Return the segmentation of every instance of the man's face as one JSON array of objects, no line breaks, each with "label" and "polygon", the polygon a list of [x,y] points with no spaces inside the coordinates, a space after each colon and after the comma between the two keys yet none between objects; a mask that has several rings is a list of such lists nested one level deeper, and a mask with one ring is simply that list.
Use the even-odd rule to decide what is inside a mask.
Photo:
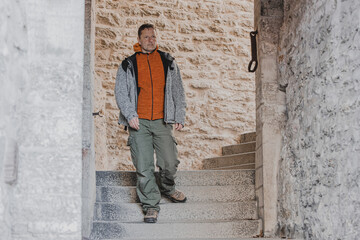
[{"label": "man's face", "polygon": [[138,37],[138,41],[142,49],[142,52],[146,53],[150,53],[156,49],[157,42],[156,41],[156,33],[154,29],[152,28],[147,28],[143,30],[142,31],[140,37],[139,39]]}]

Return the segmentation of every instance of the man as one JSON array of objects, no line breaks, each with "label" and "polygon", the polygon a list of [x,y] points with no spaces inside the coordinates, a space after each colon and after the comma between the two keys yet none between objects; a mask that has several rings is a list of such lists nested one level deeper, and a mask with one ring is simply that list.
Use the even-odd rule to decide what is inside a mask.
[{"label": "man", "polygon": [[[132,160],[137,172],[137,194],[141,202],[145,214],[144,222],[155,223],[160,209],[159,204],[162,194],[174,202],[185,202],[186,198],[183,193],[175,189],[175,176],[178,164],[176,143],[172,133],[173,125],[178,132],[184,127],[186,105],[183,85],[179,69],[173,57],[169,54],[158,50],[155,27],[151,24],[143,24],[138,30],[138,42],[134,46],[135,53],[123,61],[117,72],[115,91],[116,100],[120,111],[119,123],[129,128],[128,146],[130,146]],[[154,150],[157,160],[156,164],[159,169],[159,180],[157,184],[154,174]]]}]

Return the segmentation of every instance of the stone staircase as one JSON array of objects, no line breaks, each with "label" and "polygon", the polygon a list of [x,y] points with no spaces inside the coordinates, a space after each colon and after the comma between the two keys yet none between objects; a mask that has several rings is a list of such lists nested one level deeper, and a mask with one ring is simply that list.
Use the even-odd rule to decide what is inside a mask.
[{"label": "stone staircase", "polygon": [[[259,234],[261,229],[261,222],[258,218],[255,197],[255,169],[228,169],[224,170],[178,171],[176,181],[177,187],[187,195],[188,201],[184,203],[172,203],[163,198],[160,205],[161,209],[157,224],[149,224],[143,223],[143,216],[140,204],[135,192],[136,178],[135,172],[108,172],[104,171],[96,173],[97,192],[92,235],[90,239],[100,239],[104,240],[117,239],[170,239],[239,239],[250,238]],[[239,148],[250,150],[253,148],[245,145],[243,140],[240,147],[229,146],[222,149],[225,154],[230,156],[238,153]]]},{"label": "stone staircase", "polygon": [[208,158],[203,160],[203,169],[208,170],[214,170],[237,169],[255,169],[255,158],[256,136],[256,132],[242,134],[240,138],[239,144],[226,146],[222,147],[222,156],[218,157]]}]

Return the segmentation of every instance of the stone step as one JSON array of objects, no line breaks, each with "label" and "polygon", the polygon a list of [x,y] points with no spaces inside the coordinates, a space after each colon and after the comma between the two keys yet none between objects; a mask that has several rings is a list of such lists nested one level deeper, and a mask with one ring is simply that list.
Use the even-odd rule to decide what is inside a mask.
[{"label": "stone step", "polygon": [[255,152],[250,152],[248,153],[236,154],[223,156],[219,157],[208,158],[203,160],[203,169],[219,169],[225,167],[227,167],[251,164],[255,164]]},{"label": "stone step", "polygon": [[250,152],[255,152],[256,144],[256,142],[249,142],[247,143],[238,144],[234,145],[230,145],[222,147],[222,154],[223,156],[228,155],[238,154]]},{"label": "stone step", "polygon": [[255,164],[253,163],[249,164],[246,164],[234,165],[222,167],[214,168],[210,168],[213,170],[222,170],[237,169],[255,169]]},{"label": "stone step", "polygon": [[[269,240],[284,240],[284,238],[265,238],[257,237],[254,239],[254,237],[250,238],[240,238],[237,237],[233,238],[211,238],[211,240],[260,240],[258,239]],[[182,238],[170,238],[160,239],[163,240],[209,240],[208,236],[207,238],[186,238],[188,239]],[[126,240],[142,240],[138,238],[135,238],[137,239],[132,238],[126,238]],[[146,239],[149,240],[158,240],[157,238],[153,238],[151,239]],[[123,238],[121,239],[111,239],[114,240],[122,240]],[[294,240],[304,240],[302,239],[291,239]],[[111,240],[109,239],[101,239],[104,240]]]},{"label": "stone step", "polygon": [[[231,202],[251,200],[255,200],[255,190],[254,185],[244,184],[240,185],[212,186],[181,186],[177,188],[184,192],[187,197],[187,202]],[[131,203],[138,203],[139,201],[137,197],[136,190],[135,186],[111,186],[107,187],[101,186],[102,187],[97,187],[96,202]],[[161,203],[171,202],[167,198],[162,198]]]},{"label": "stone step", "polygon": [[[212,221],[228,221],[250,219],[256,219],[258,218],[257,214],[256,201],[244,201],[242,202],[212,203],[172,203],[160,204],[159,221],[168,222],[182,221],[187,222]],[[109,221],[132,222],[143,222],[144,216],[142,212],[141,205],[136,203],[95,203],[94,220],[97,221]]]},{"label": "stone step", "polygon": [[94,222],[91,239],[105,239],[109,240],[120,239],[147,239],[145,240],[154,239],[192,239],[196,238],[209,239],[217,238],[226,239],[245,237],[252,237],[257,235],[260,233],[261,225],[261,220],[241,220],[239,221],[235,221],[213,222],[209,221],[205,222],[185,222],[163,223],[160,220],[157,224],[139,223],[104,222]]},{"label": "stone step", "polygon": [[240,138],[239,143],[255,142],[256,140],[256,132],[248,132],[250,133],[245,133],[240,135]]},{"label": "stone step", "polygon": [[[255,180],[255,170],[205,170],[203,171],[180,171],[177,173],[176,184],[178,186],[220,186],[231,185],[254,184]],[[96,171],[96,186],[136,186],[136,173],[132,171]]]}]

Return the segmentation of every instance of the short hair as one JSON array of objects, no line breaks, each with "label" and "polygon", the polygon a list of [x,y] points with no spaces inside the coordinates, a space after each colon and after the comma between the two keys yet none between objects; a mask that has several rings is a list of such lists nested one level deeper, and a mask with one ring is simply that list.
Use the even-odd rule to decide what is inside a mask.
[{"label": "short hair", "polygon": [[144,29],[149,29],[151,28],[155,30],[155,28],[153,24],[146,23],[142,25],[141,25],[138,30],[138,36],[140,39],[141,33]]}]

